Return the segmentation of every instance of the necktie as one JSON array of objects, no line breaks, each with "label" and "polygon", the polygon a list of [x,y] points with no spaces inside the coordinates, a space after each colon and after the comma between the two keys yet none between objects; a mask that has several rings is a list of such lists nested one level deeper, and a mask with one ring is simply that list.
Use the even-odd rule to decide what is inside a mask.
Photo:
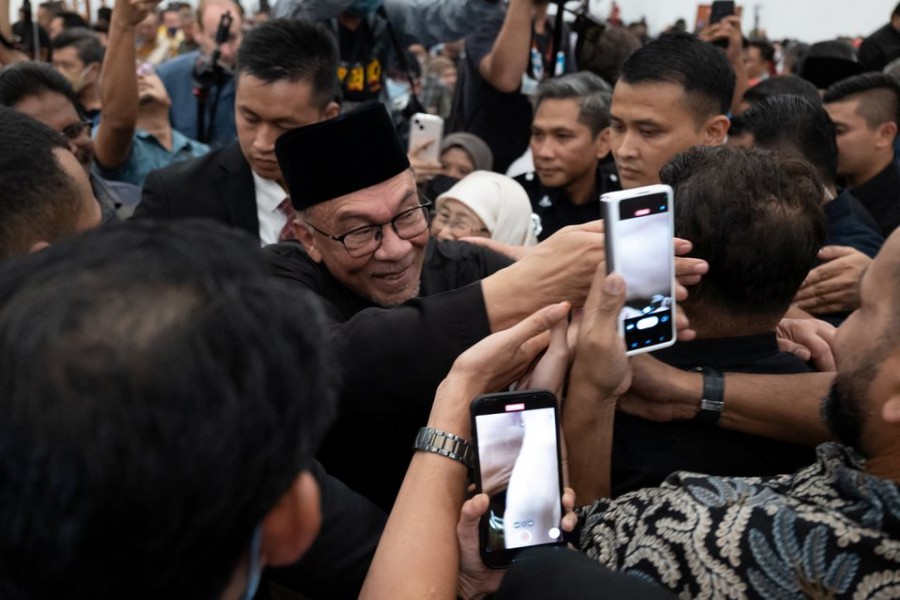
[{"label": "necktie", "polygon": [[279,241],[293,240],[296,241],[296,238],[292,224],[296,216],[296,212],[291,203],[290,198],[286,198],[278,205],[278,209],[287,219],[279,235]]}]

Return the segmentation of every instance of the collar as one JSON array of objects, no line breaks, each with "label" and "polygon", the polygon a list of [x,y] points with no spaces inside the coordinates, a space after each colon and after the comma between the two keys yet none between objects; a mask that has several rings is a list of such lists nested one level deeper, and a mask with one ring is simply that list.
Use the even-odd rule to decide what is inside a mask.
[{"label": "collar", "polygon": [[[187,137],[173,127],[172,132],[172,148],[171,153],[176,154],[183,150],[192,150],[194,145],[199,143]],[[143,140],[152,142],[162,147],[162,145],[156,137],[145,130],[139,128],[135,130],[135,136]]]},{"label": "collar", "polygon": [[280,185],[273,180],[262,178],[251,170],[256,194],[256,200],[257,206],[266,211],[271,212],[278,210],[278,206],[288,195]]},{"label": "collar", "polygon": [[749,364],[780,353],[775,332],[767,332],[758,334],[725,338],[714,338],[693,340],[688,342],[678,342],[674,346],[654,353],[655,357],[673,366],[684,368],[699,366],[724,367],[728,365]]}]

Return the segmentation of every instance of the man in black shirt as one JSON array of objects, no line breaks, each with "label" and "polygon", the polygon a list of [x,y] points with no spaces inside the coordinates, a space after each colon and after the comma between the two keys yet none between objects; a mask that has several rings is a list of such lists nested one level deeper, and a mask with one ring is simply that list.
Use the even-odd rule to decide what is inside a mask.
[{"label": "man in black shirt", "polygon": [[330,472],[383,507],[390,508],[408,463],[416,429],[425,424],[435,388],[461,352],[493,331],[504,329],[545,305],[565,299],[578,306],[584,299],[592,274],[603,257],[603,239],[596,222],[558,234],[506,269],[508,260],[482,248],[459,242],[435,242],[428,239],[428,204],[419,197],[406,155],[383,105],[371,103],[338,118],[292,131],[280,138],[275,148],[298,216],[293,229],[300,244],[288,242],[267,247],[271,271],[300,288],[312,290],[324,300],[333,328],[343,375],[340,417],[320,456]]},{"label": "man in black shirt", "polygon": [[838,174],[844,178],[847,186],[873,216],[883,236],[887,237],[900,223],[900,164],[895,158],[895,143],[900,125],[900,82],[894,77],[878,73],[865,73],[839,82],[831,86],[824,95],[825,108],[835,125],[839,152],[838,159]]},{"label": "man in black shirt", "polygon": [[[721,378],[723,372],[784,374],[808,372],[806,365],[793,355],[779,351],[775,330],[792,300],[796,289],[816,260],[816,254],[825,237],[825,220],[820,205],[821,193],[815,173],[806,163],[749,150],[698,147],[676,157],[662,170],[662,180],[675,188],[675,235],[693,241],[693,256],[706,259],[711,269],[681,305],[698,337],[654,354],[656,358],[685,370],[702,370],[705,380]],[[614,497],[639,488],[659,485],[671,472],[682,470],[723,475],[760,475],[790,472],[814,460],[813,449],[716,427],[719,413],[703,408],[694,420],[659,423],[621,413],[616,415],[612,460],[612,484]]]},{"label": "man in black shirt", "polygon": [[532,124],[530,144],[535,170],[515,178],[529,193],[533,212],[541,218],[540,241],[565,226],[595,220],[600,216],[599,195],[618,188],[617,178],[610,165],[600,163],[610,154],[605,132],[609,125],[610,88],[599,76],[585,71],[550,79],[539,85],[534,98],[535,114]]}]

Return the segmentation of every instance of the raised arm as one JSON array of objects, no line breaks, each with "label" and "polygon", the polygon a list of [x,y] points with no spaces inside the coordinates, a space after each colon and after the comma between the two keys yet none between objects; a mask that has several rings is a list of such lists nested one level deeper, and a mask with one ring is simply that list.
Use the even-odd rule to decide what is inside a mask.
[{"label": "raised arm", "polygon": [[109,29],[108,45],[103,64],[101,83],[101,96],[103,117],[98,128],[95,141],[95,154],[98,164],[107,169],[114,169],[124,163],[129,157],[138,115],[138,87],[136,71],[135,27],[161,0],[116,0]]},{"label": "raised arm", "polygon": [[581,505],[610,495],[611,461],[614,417],[619,396],[627,389],[631,380],[631,368],[625,353],[625,345],[617,331],[617,317],[625,301],[625,283],[617,274],[605,275],[605,266],[600,266],[596,271],[590,293],[585,304],[583,320],[579,328],[574,362],[571,369],[568,392],[562,409],[562,423],[566,446],[570,486],[575,490]]},{"label": "raised arm", "polygon": [[427,47],[440,43],[460,39],[472,32],[483,20],[502,13],[500,2],[488,0],[385,0],[384,6],[392,25],[399,30],[414,34],[419,41]]},{"label": "raised arm", "polygon": [[534,12],[534,0],[510,0],[502,26],[489,53],[482,58],[478,66],[479,72],[488,83],[501,92],[510,93],[519,89],[530,58],[531,29]]},{"label": "raised arm", "polygon": [[[464,498],[467,479],[467,467],[455,460],[428,452],[418,452],[414,456],[388,520],[361,594],[361,598],[456,598],[459,561],[456,528]],[[547,344],[547,331],[564,321],[569,306],[564,303],[547,307],[507,330],[490,336],[461,355],[438,390],[427,426],[470,440],[469,404],[477,395],[506,388],[521,376]]]}]

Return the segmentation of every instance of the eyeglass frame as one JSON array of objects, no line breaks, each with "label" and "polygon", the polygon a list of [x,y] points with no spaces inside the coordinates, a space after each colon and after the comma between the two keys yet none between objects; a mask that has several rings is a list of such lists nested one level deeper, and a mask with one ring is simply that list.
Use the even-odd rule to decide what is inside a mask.
[{"label": "eyeglass frame", "polygon": [[[401,239],[407,240],[422,234],[429,230],[430,223],[429,210],[434,204],[429,200],[423,199],[419,205],[402,211],[386,222],[378,223],[373,223],[355,228],[341,235],[336,236],[324,231],[306,220],[304,223],[316,232],[325,237],[341,244],[350,257],[357,258],[362,258],[375,253],[382,246],[384,235],[383,230],[384,226],[390,224],[396,235]],[[373,250],[357,255],[356,255],[346,246],[345,239],[349,236],[360,231],[371,227],[375,233],[377,244]],[[423,211],[425,227],[422,231],[407,237],[403,237],[399,232],[396,225],[396,221],[401,218],[417,210]]]},{"label": "eyeglass frame", "polygon": [[[89,120],[82,120],[77,123],[74,123],[63,128],[60,132],[67,140],[73,142],[79,138],[83,134],[90,129],[93,123]],[[68,132],[75,132],[71,134]]]},{"label": "eyeglass frame", "polygon": [[[429,226],[433,228],[436,224],[440,227],[439,231],[445,228],[449,228],[451,232],[480,233],[490,233],[490,230],[482,224],[481,226],[473,226],[466,223],[464,228],[459,226],[464,224],[459,221],[459,216],[454,222],[454,219],[448,219],[442,223],[438,223],[438,221],[441,217],[440,212],[433,215]],[[455,221],[456,226],[452,225]]]}]

